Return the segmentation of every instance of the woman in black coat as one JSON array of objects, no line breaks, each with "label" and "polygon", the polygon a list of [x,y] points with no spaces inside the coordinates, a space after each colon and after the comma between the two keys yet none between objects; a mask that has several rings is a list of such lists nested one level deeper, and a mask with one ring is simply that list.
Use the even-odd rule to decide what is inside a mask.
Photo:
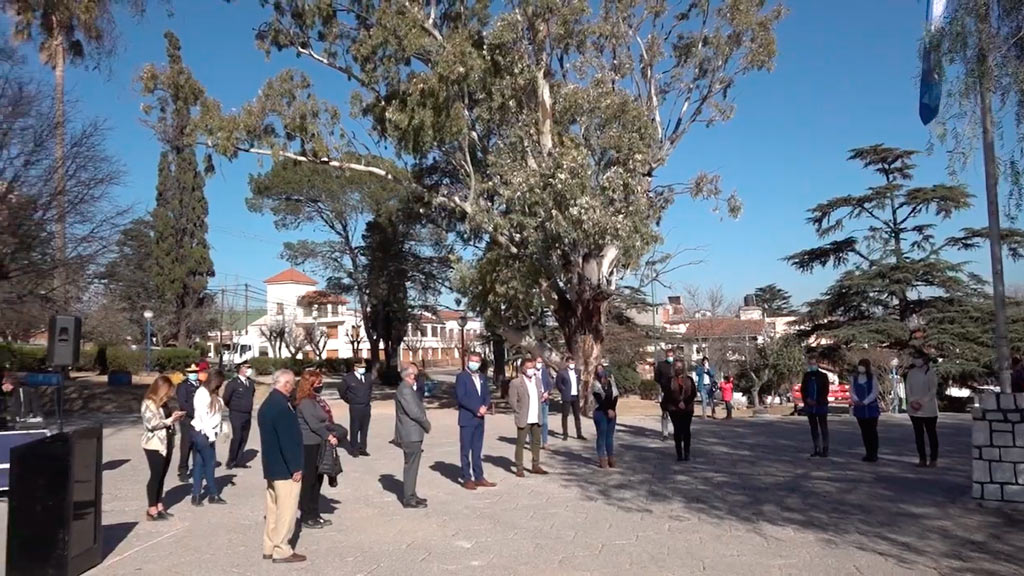
[{"label": "woman in black coat", "polygon": [[694,413],[694,405],[697,394],[697,388],[693,379],[686,371],[684,367],[680,366],[675,368],[673,379],[663,398],[663,409],[667,411],[672,422],[674,431],[674,439],[677,461],[686,461],[690,460],[691,438],[691,426]]}]

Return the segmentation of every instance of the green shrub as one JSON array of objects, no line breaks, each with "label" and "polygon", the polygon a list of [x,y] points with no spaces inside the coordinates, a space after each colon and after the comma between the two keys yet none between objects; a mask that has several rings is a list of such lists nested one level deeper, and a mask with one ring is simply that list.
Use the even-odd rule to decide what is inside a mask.
[{"label": "green shrub", "polygon": [[145,367],[145,350],[132,350],[131,348],[123,346],[107,347],[107,367],[109,372],[125,371],[133,373],[141,373]]},{"label": "green shrub", "polygon": [[258,375],[269,375],[279,369],[285,368],[290,369],[297,374],[301,374],[302,370],[307,367],[307,363],[299,359],[262,357],[256,357],[251,360],[251,365]]},{"label": "green shrub", "polygon": [[[189,365],[200,362],[201,354],[194,349],[178,348],[161,348],[163,349],[152,350],[152,356],[151,361],[153,370],[161,372],[178,371],[184,371]],[[144,365],[145,354],[145,350],[139,350],[141,351]]]},{"label": "green shrub", "polygon": [[322,360],[318,361],[314,364],[314,367],[324,373],[333,374],[339,374],[347,371],[346,368],[351,365],[351,359],[331,358]]},{"label": "green shrub", "polygon": [[0,367],[4,366],[9,367],[12,371],[23,372],[40,371],[46,369],[46,348],[42,347],[6,344],[0,344]]},{"label": "green shrub", "polygon": [[96,369],[96,361],[98,348],[94,347],[82,348],[80,352],[79,362],[74,366],[75,370],[82,371],[91,371]]},{"label": "green shrub", "polygon": [[612,364],[610,368],[611,373],[615,379],[616,385],[619,391],[620,395],[637,395],[640,391],[641,377],[634,367],[627,365]]},{"label": "green shrub", "polygon": [[661,392],[660,386],[653,380],[645,379],[640,381],[638,388],[638,394],[642,400],[655,400],[660,396]]}]

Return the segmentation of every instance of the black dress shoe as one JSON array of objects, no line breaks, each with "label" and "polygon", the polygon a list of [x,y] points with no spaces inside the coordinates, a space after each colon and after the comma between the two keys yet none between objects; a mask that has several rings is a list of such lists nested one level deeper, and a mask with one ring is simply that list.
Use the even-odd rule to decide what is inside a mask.
[{"label": "black dress shoe", "polygon": [[585,441],[588,439],[585,436],[581,435],[577,435],[576,439],[578,440]]},{"label": "black dress shoe", "polygon": [[151,514],[147,512],[146,517],[147,521],[165,521],[170,519],[165,515],[158,511],[156,514]]},{"label": "black dress shoe", "polygon": [[232,462],[228,462],[225,466],[226,469],[229,470],[233,470],[235,467],[235,463]]},{"label": "black dress shoe", "polygon": [[403,507],[407,509],[422,509],[427,507],[427,503],[425,501],[413,499],[404,502]]},{"label": "black dress shoe", "polygon": [[322,517],[318,517],[318,519],[317,519],[322,526],[325,527],[331,526],[334,523],[330,520]]},{"label": "black dress shoe", "polygon": [[425,504],[429,501],[425,498],[421,497],[417,495],[414,495],[413,498],[414,499],[418,501],[420,501]]},{"label": "black dress shoe", "polygon": [[203,501],[200,497],[196,496],[192,496],[191,499],[191,505],[195,507],[201,507],[204,505]]},{"label": "black dress shoe", "polygon": [[318,519],[313,520],[305,521],[302,522],[302,527],[310,529],[321,529],[326,526]]},{"label": "black dress shoe", "polygon": [[184,483],[189,483],[192,481],[191,480],[188,474],[179,474],[178,477],[179,482]]},{"label": "black dress shoe", "polygon": [[174,516],[175,515],[166,510],[160,510],[160,513],[169,518],[173,518]]},{"label": "black dress shoe", "polygon": [[228,502],[218,495],[213,495],[208,498],[208,502],[211,504],[224,505]]},{"label": "black dress shoe", "polygon": [[360,456],[363,456],[368,457],[371,455],[364,449],[358,452]]}]

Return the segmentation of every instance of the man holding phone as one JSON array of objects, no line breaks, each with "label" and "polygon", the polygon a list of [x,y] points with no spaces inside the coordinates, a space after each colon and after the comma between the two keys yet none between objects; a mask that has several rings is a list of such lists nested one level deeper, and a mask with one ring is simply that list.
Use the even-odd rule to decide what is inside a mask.
[{"label": "man holding phone", "polygon": [[266,524],[263,542],[263,559],[279,563],[294,563],[306,561],[306,557],[294,552],[289,542],[294,532],[301,488],[303,461],[303,440],[298,418],[289,399],[295,388],[295,374],[289,369],[280,369],[273,374],[273,389],[260,407],[257,417],[261,440],[261,455],[266,486]]}]

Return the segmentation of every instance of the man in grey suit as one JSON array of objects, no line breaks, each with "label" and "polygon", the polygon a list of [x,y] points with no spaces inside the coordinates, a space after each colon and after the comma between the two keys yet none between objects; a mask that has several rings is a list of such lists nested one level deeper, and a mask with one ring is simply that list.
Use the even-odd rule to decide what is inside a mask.
[{"label": "man in grey suit", "polygon": [[508,402],[512,409],[517,432],[515,459],[517,477],[524,477],[524,447],[527,436],[531,439],[532,464],[531,473],[538,475],[548,474],[540,465],[541,423],[541,405],[547,401],[548,394],[543,389],[540,375],[536,373],[535,362],[532,358],[527,358],[522,361],[519,376],[510,383],[508,395]]},{"label": "man in grey suit", "polygon": [[403,486],[403,507],[418,509],[427,507],[427,501],[416,494],[416,486],[424,436],[431,428],[422,400],[414,388],[418,371],[415,366],[410,365],[402,369],[401,374],[402,379],[395,396],[396,419],[398,430],[398,437],[404,453]]}]

